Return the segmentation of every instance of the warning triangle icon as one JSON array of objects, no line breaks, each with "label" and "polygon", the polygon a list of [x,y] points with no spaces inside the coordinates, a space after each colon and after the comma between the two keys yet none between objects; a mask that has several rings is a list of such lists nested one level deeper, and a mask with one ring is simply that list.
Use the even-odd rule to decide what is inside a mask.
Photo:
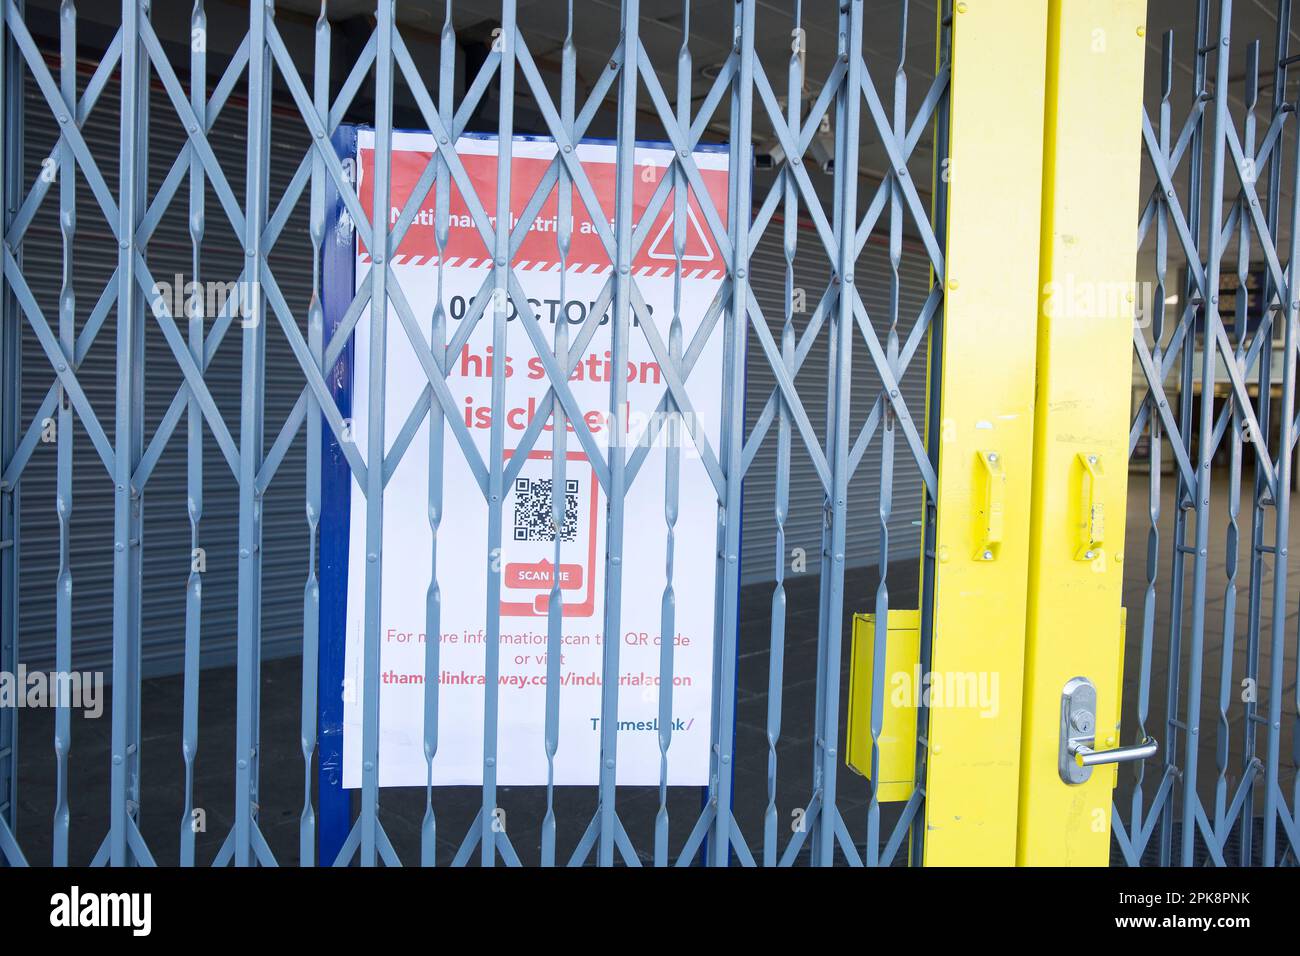
[{"label": "warning triangle icon", "polygon": [[[683,261],[700,262],[708,262],[714,259],[713,247],[697,217],[694,206],[687,203],[688,225],[683,257]],[[662,226],[652,242],[647,253],[649,259],[675,261],[673,226],[675,211],[670,211]]]}]

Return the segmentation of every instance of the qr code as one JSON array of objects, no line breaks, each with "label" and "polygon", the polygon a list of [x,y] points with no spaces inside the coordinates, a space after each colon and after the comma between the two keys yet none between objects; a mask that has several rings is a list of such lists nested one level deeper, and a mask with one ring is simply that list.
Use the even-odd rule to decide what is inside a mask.
[{"label": "qr code", "polygon": [[[556,530],[552,516],[552,478],[524,478],[515,479],[515,497],[513,538],[517,541],[534,542],[555,542]],[[575,479],[566,479],[565,485],[564,520],[559,530],[561,542],[573,542],[576,538],[577,530],[580,481]]]}]

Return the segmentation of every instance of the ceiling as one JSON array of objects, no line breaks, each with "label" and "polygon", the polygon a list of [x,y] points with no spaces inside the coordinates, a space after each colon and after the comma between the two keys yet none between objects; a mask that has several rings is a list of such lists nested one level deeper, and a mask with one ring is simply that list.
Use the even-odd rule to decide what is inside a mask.
[{"label": "ceiling", "polygon": [[[619,38],[621,0],[516,0],[518,29],[554,98],[558,96],[560,54],[572,14],[580,106],[606,66]],[[685,37],[685,9],[688,5],[692,96],[698,109],[730,47],[735,0],[640,0],[639,36],[670,100],[675,96],[678,57]],[[864,59],[887,111],[891,108],[900,63],[909,117],[917,110],[933,78],[936,36],[935,0],[865,0]],[[785,98],[795,6],[802,6],[802,24],[806,31],[806,98],[815,97],[837,54],[837,2],[821,0],[757,0],[756,57],[778,97]],[[1196,5],[1192,0],[1148,0],[1145,108],[1154,118],[1158,113],[1162,35],[1172,28],[1175,37],[1173,115],[1179,123],[1191,104]],[[1244,110],[1245,51],[1250,40],[1261,39],[1261,128],[1266,124],[1275,46],[1277,0],[1237,0],[1234,4],[1229,97],[1238,123]],[[401,33],[425,81],[437,84],[438,33],[446,13],[446,0],[397,0],[396,7]],[[341,77],[373,28],[375,0],[328,0],[327,9],[335,39],[336,76]],[[322,6],[319,0],[276,0],[277,24],[305,77],[310,75],[314,28]],[[232,51],[247,31],[247,0],[206,0],[212,55]],[[452,23],[461,42],[487,44],[501,17],[501,0],[453,0]],[[186,61],[190,3],[186,0],[154,3],[153,18],[162,39],[176,41],[178,68]],[[110,36],[121,17],[118,3],[79,3],[78,37],[82,45],[93,45],[97,23],[102,37]],[[864,188],[869,188],[887,167],[878,136],[864,119],[860,167]],[[525,84],[519,82],[514,114],[516,130],[542,132],[545,125]],[[638,139],[665,138],[653,105],[642,88],[637,125]],[[27,0],[29,23],[44,15],[48,36],[56,33],[58,0]],[[588,135],[609,136],[614,132],[616,96],[610,92]],[[927,182],[932,161],[928,131],[912,155],[916,182]],[[721,143],[730,137],[726,98],[703,138]],[[400,81],[396,86],[399,122],[420,123],[408,93]],[[761,148],[773,139],[760,102],[755,100],[754,139]],[[370,89],[363,89],[349,118],[361,122],[373,114]],[[476,118],[479,129],[495,122],[497,107],[490,97]],[[829,192],[832,178],[808,166],[818,190]],[[907,10],[906,43],[899,45],[902,10]],[[1291,29],[1291,51],[1300,51],[1300,29]],[[1144,190],[1154,181],[1144,161]],[[760,172],[756,182],[761,190],[767,178]],[[1290,186],[1284,188],[1284,205],[1289,204]]]},{"label": "ceiling", "polygon": [[[666,92],[673,96],[678,56],[684,37],[684,8],[689,6],[689,47],[693,65],[692,92],[698,106],[730,48],[734,0],[641,0],[639,34]],[[517,20],[523,38],[539,65],[551,64],[548,83],[557,78],[560,53],[573,11],[573,37],[578,65],[580,105],[587,87],[606,65],[619,36],[620,0],[517,0]],[[906,42],[901,49],[909,116],[918,108],[934,76],[936,32],[935,0],[865,0],[864,59],[888,110],[900,57],[901,10],[907,9]],[[837,3],[826,0],[757,0],[756,57],[778,95],[784,99],[795,7],[802,6],[802,23],[807,33],[807,96],[814,97],[833,63],[837,40]],[[1197,4],[1191,0],[1148,0],[1146,108],[1154,117],[1158,111],[1163,34],[1174,33],[1174,73],[1173,116],[1183,117],[1190,106]],[[1240,116],[1244,108],[1244,66],[1247,43],[1261,40],[1261,124],[1265,124],[1277,25],[1277,0],[1236,0],[1233,13],[1231,91],[1233,115]],[[488,32],[500,23],[501,0],[454,0],[452,23],[460,35]],[[435,39],[445,17],[446,3],[397,1],[397,15],[404,34],[425,32]],[[876,181],[887,164],[877,137],[868,128],[863,136],[861,170],[865,181]],[[337,21],[374,17],[372,0],[329,0],[329,17]],[[643,96],[637,135],[654,139],[659,126],[648,98]],[[278,7],[315,19],[321,6],[312,0],[279,0]],[[729,137],[725,99],[706,137],[722,141]],[[932,164],[929,135],[923,138],[912,157],[918,173]],[[761,109],[757,104],[753,135],[759,144],[772,138]],[[607,114],[594,125],[593,132],[611,132],[614,97],[609,95]],[[1300,24],[1290,31],[1292,51],[1300,50]],[[1144,164],[1144,194],[1155,182]],[[829,187],[829,177],[822,177],[818,187]]]}]

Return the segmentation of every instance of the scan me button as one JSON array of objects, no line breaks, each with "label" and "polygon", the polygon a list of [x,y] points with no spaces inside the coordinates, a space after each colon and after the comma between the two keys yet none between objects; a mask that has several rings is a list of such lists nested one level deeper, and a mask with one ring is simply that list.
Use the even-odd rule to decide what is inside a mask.
[{"label": "scan me button", "polygon": [[[555,565],[544,559],[534,564],[524,563],[507,563],[505,569],[506,585],[513,588],[550,589],[553,585],[552,571]],[[559,569],[559,585],[562,590],[581,589],[583,581],[583,567],[579,564],[560,564]]]}]

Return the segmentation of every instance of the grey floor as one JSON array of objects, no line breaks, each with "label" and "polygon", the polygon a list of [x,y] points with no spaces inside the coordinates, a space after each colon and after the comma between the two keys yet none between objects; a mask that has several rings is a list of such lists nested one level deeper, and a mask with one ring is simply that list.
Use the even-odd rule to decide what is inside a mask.
[{"label": "grey floor", "polygon": [[[300,742],[300,661],[288,658],[263,665],[260,824],[270,847],[281,863],[297,862],[305,777]],[[735,778],[735,813],[751,851],[761,859],[764,815],[768,802],[767,692],[770,585],[759,585],[742,591]],[[790,583],[781,739],[777,747],[777,802],[781,846],[788,839],[790,814],[808,800],[812,770],[818,581],[809,575]],[[184,779],[180,745],[182,690],[179,678],[159,678],[146,682],[143,713],[141,830],[159,862],[178,860]],[[207,830],[198,839],[198,861],[210,862],[231,825],[235,685],[233,668],[203,673],[199,748],[195,766],[195,804],[205,810]],[[1207,595],[1198,787],[1213,820],[1226,574],[1226,475],[1216,471]],[[110,720],[74,718],[70,765],[71,861],[88,863],[107,829]],[[21,711],[18,838],[31,862],[50,861],[54,785],[53,712]],[[1130,486],[1125,591],[1130,623],[1125,674],[1125,735],[1134,734],[1149,522],[1146,475],[1134,474]],[[1148,731],[1168,742],[1164,715],[1168,662],[1172,478],[1162,477],[1162,530]],[[1242,538],[1229,709],[1225,782],[1229,798],[1240,775],[1243,736],[1239,685],[1245,661],[1250,529],[1248,510],[1241,517]],[[418,863],[425,798],[422,790],[384,790],[380,818],[403,863]],[[525,864],[538,861],[545,792],[539,788],[502,788],[509,838]],[[1285,710],[1281,756],[1283,792],[1291,799],[1297,757],[1292,754],[1299,571],[1292,571],[1289,584],[1284,665]],[[470,828],[481,799],[477,788],[448,788],[435,792],[439,863],[448,862]],[[650,859],[659,794],[655,788],[620,788],[616,807],[641,858]],[[559,856],[565,860],[597,807],[595,791],[587,788],[560,788],[556,795]],[[842,768],[838,806],[854,835],[865,833],[866,781]],[[700,812],[699,791],[673,791],[669,800],[670,846],[681,847]],[[879,578],[874,568],[847,574],[845,636],[850,612],[869,606]],[[892,566],[889,579],[893,607],[916,607],[916,565],[910,561]],[[1124,770],[1117,795],[1126,809],[1135,778]],[[1185,765],[1186,737],[1180,734],[1177,763]],[[1181,683],[1186,708],[1187,656],[1185,645]],[[885,813],[886,832],[897,809],[891,806]],[[1157,772],[1148,769],[1147,799]],[[1267,674],[1269,657],[1265,646],[1262,670]]]}]

